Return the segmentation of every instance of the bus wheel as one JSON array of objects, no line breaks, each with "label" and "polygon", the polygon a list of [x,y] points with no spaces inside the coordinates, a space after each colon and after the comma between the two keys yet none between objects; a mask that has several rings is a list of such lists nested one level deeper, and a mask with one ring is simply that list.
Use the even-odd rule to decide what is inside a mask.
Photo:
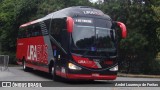
[{"label": "bus wheel", "polygon": [[56,75],[56,65],[54,64],[51,69],[52,77],[53,80],[55,81],[59,81],[60,79],[60,77]]},{"label": "bus wheel", "polygon": [[22,65],[23,66],[23,70],[26,71],[30,70],[29,69],[26,65],[26,61],[24,59]]}]

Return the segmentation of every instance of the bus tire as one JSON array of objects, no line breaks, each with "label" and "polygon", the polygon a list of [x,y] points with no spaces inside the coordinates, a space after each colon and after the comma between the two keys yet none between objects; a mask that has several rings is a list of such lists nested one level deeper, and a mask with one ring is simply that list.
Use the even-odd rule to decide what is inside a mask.
[{"label": "bus tire", "polygon": [[23,70],[27,72],[28,70],[29,72],[29,68],[26,66],[26,62],[25,59],[23,59],[22,66],[23,66]]},{"label": "bus tire", "polygon": [[55,62],[53,62],[53,66],[51,68],[51,72],[53,81],[59,81],[60,79],[61,78],[57,75],[56,74],[56,66]]}]

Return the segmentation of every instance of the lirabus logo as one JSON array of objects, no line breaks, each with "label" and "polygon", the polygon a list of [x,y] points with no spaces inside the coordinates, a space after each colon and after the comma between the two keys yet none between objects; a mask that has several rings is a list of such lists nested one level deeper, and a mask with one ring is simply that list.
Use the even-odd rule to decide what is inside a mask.
[{"label": "lirabus logo", "polygon": [[36,45],[28,45],[27,55],[27,59],[30,60],[37,60],[37,49]]},{"label": "lirabus logo", "polygon": [[47,55],[48,55],[47,51],[48,47],[47,45],[28,45],[27,55],[27,59],[30,60],[38,61],[41,60],[45,60],[43,61],[47,60]]}]

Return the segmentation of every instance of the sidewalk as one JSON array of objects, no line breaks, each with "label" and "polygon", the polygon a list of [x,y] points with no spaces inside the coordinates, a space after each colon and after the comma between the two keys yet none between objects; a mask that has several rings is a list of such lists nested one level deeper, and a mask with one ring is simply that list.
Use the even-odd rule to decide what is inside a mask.
[{"label": "sidewalk", "polygon": [[129,77],[142,78],[160,78],[160,75],[146,75],[134,74],[128,74],[122,73],[118,73],[118,77]]}]

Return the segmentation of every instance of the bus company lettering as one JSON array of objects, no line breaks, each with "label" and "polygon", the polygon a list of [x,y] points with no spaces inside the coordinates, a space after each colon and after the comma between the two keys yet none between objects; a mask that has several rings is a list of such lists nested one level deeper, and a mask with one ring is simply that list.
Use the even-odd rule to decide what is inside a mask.
[{"label": "bus company lettering", "polygon": [[47,61],[47,57],[48,55],[47,51],[48,47],[47,45],[28,45],[27,56],[28,61],[29,60],[40,61],[40,60]]},{"label": "bus company lettering", "polygon": [[82,60],[78,60],[78,63],[81,64],[92,64],[92,61]]},{"label": "bus company lettering", "polygon": [[94,11],[83,11],[84,14],[88,14],[95,15],[102,15],[102,13]]},{"label": "bus company lettering", "polygon": [[89,20],[85,19],[76,19],[75,22],[82,23],[93,23],[92,20],[87,19]]}]

